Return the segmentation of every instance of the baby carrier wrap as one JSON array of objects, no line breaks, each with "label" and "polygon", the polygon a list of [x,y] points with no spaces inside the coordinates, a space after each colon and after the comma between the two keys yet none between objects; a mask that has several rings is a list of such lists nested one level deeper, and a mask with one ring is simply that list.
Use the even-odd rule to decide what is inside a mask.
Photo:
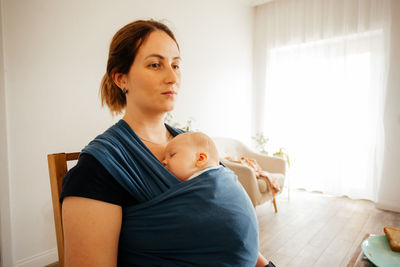
[{"label": "baby carrier wrap", "polygon": [[[141,203],[123,208],[123,213],[118,252],[118,266],[245,266],[255,266],[258,253],[258,228],[254,209],[247,195],[234,174],[228,168],[221,168],[209,170],[190,180],[182,182],[166,169],[158,159],[148,149],[125,121],[121,120],[97,137],[84,148],[81,153],[88,153],[95,157],[126,190]],[[166,125],[170,132],[175,135],[183,132]]]}]

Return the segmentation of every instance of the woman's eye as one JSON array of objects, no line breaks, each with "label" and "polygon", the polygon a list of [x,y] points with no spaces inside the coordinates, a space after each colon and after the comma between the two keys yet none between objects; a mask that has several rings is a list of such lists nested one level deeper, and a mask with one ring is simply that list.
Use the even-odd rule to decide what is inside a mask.
[{"label": "woman's eye", "polygon": [[160,67],[160,64],[158,63],[153,63],[149,65],[151,68],[155,68],[156,69]]},{"label": "woman's eye", "polygon": [[175,69],[180,69],[180,66],[178,65],[173,65],[171,66]]}]

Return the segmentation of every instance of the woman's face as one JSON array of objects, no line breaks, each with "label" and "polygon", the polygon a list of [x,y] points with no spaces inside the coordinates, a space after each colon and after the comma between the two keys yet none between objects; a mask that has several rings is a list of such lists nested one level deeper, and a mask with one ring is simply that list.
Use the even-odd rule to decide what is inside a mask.
[{"label": "woman's face", "polygon": [[145,112],[158,113],[163,113],[173,109],[180,84],[181,75],[179,67],[180,65],[180,55],[179,50],[175,41],[162,31],[153,31],[139,49],[135,59],[129,71],[124,77],[125,87],[128,91],[127,96],[127,110],[133,105]]}]

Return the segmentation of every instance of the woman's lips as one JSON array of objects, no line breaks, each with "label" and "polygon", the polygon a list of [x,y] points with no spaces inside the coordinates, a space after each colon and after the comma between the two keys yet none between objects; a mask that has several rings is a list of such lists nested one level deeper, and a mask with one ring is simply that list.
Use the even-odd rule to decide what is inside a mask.
[{"label": "woman's lips", "polygon": [[165,92],[164,92],[161,94],[172,97],[176,95],[177,93],[174,91],[167,91]]}]

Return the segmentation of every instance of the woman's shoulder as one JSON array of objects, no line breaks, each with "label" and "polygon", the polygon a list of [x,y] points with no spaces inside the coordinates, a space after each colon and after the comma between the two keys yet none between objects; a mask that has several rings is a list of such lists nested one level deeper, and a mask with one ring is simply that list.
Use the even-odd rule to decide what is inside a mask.
[{"label": "woman's shoulder", "polygon": [[81,153],[77,164],[69,170],[67,174],[63,180],[62,191],[60,198],[61,203],[65,197],[72,196],[76,196],[89,198],[106,202],[122,206],[129,206],[138,202],[121,186],[95,157],[86,153]]}]

